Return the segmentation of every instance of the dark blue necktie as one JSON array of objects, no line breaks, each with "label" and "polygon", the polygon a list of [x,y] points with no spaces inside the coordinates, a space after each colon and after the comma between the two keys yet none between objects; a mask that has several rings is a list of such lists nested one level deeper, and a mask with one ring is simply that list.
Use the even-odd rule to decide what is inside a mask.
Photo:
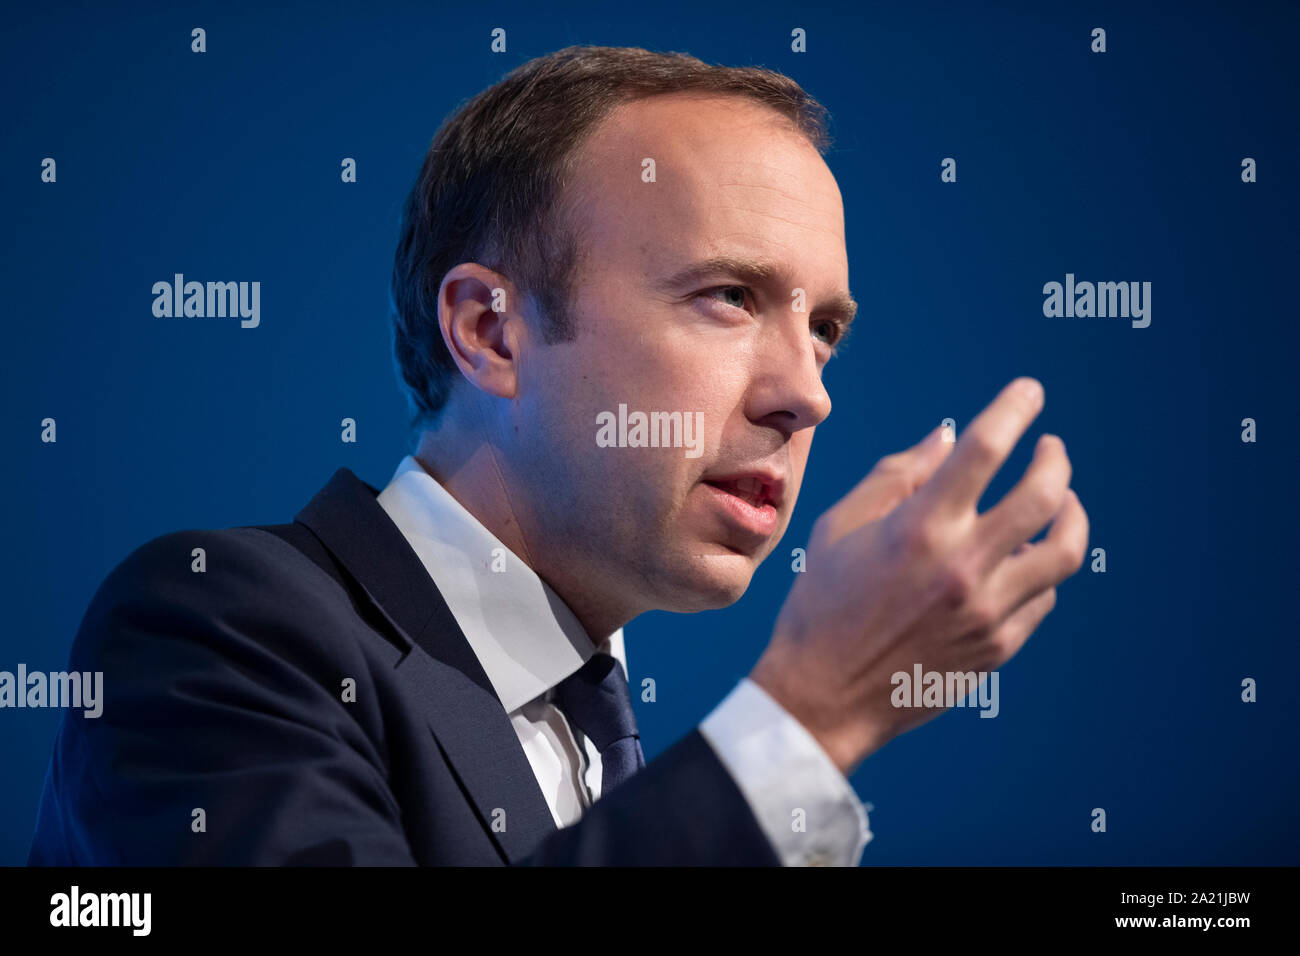
[{"label": "dark blue necktie", "polygon": [[601,756],[602,770],[601,796],[646,765],[631,704],[628,683],[617,660],[609,653],[597,652],[576,672],[556,685],[553,701],[573,724],[594,743]]}]

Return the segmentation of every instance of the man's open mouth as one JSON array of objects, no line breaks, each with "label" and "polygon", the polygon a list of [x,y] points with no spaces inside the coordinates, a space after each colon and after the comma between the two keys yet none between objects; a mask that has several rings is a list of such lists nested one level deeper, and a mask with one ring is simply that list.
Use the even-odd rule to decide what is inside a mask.
[{"label": "man's open mouth", "polygon": [[764,465],[755,465],[725,472],[717,468],[711,473],[702,476],[701,481],[739,499],[755,509],[770,506],[779,511],[783,503],[785,482],[782,472],[773,467]]},{"label": "man's open mouth", "polygon": [[771,492],[770,486],[762,479],[757,477],[744,477],[740,478],[716,480],[708,480],[704,482],[737,497],[756,508],[769,504],[775,505]]}]

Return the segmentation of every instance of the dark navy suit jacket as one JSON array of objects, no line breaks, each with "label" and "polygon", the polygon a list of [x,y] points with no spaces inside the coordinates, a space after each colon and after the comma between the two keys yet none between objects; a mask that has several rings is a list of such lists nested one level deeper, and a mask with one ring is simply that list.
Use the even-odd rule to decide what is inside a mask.
[{"label": "dark navy suit jacket", "polygon": [[[103,713],[94,720],[70,709],[64,716],[46,777],[29,862],[34,865],[483,865],[508,864],[675,865],[779,865],[779,860],[729,773],[696,728],[594,804],[575,825],[558,830],[506,713],[428,572],[376,500],[378,491],[341,468],[289,525],[169,533],[140,546],[107,576],[88,609],[71,651],[70,669],[103,672]],[[192,571],[193,549],[205,549],[206,571]],[[355,702],[343,701],[346,678],[355,680]],[[194,831],[200,808],[206,832]]]}]

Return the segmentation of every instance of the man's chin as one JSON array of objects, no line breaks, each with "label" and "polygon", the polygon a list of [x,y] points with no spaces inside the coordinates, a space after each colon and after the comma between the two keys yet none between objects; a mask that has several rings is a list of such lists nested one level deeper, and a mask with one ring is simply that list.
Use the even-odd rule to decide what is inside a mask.
[{"label": "man's chin", "polygon": [[722,546],[714,546],[707,551],[696,554],[688,566],[683,568],[671,593],[662,609],[680,613],[690,613],[727,607],[739,600],[748,588],[761,557],[743,554]]}]

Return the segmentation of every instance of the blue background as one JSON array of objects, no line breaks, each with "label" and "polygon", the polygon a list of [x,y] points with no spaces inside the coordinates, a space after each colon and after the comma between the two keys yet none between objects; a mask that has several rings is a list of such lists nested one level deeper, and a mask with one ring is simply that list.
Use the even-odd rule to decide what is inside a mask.
[{"label": "blue background", "polygon": [[[1300,864],[1297,750],[1297,646],[1291,583],[1297,530],[1294,483],[1297,94],[1293,6],[1088,4],[971,9],[963,4],[909,4],[850,12],[819,4],[539,4],[528,2],[465,11],[428,4],[265,6],[161,4],[110,10],[60,4],[11,9],[0,47],[5,103],[0,198],[3,228],[3,598],[0,669],[59,670],[97,583],[135,546],[168,530],[286,522],[340,465],[382,488],[405,451],[404,406],[392,367],[386,301],[399,209],[436,127],[451,109],[525,60],[576,42],[642,46],[787,71],[830,108],[836,144],[827,158],[845,196],[852,287],[862,309],[851,343],[826,373],[836,410],[819,432],[798,509],[785,541],[735,607],[695,616],[646,615],[626,628],[632,678],[655,677],[659,700],[637,705],[648,757],[663,750],[704,716],[758,658],[792,577],[788,557],[815,519],[875,462],[952,416],[961,428],[1014,375],[1033,374],[1046,384],[1047,407],[984,500],[999,498],[1024,468],[1037,433],[1063,435],[1106,573],[1084,571],[1061,587],[1057,609],[1001,674],[1001,715],[957,709],[892,742],[862,765],[852,782],[874,809],[865,864]],[[0,710],[0,863],[23,863],[59,710]],[[153,317],[151,285],[178,272],[200,280],[260,280],[262,323]],[[1070,272],[1082,280],[1151,281],[1152,321],[1044,318],[1042,286]],[[510,52],[489,53],[489,32],[506,27]],[[190,53],[191,27],[207,28],[208,53]],[[789,52],[791,28],[808,30],[808,53]],[[357,419],[359,442],[340,443],[341,418]],[[342,157],[358,159],[358,183],[340,182]],[[957,158],[958,183],[941,184],[939,162]],[[58,184],[39,181],[44,157],[58,160]],[[1091,808],[1107,809],[1108,832],[1090,832]],[[1241,703],[1240,681],[1259,681],[1259,702]],[[1244,156],[1257,159],[1259,183],[1241,183]],[[1108,52],[1089,52],[1094,26],[1107,29]],[[39,441],[44,417],[58,420],[57,444]],[[1258,443],[1240,441],[1242,418],[1258,420]]]}]

